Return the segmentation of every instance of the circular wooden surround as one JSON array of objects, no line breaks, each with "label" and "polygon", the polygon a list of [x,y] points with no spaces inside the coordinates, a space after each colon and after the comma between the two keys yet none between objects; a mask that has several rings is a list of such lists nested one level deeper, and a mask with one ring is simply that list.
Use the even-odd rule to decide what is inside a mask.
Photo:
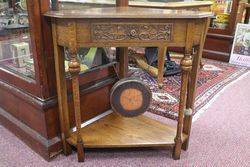
[{"label": "circular wooden surround", "polygon": [[152,96],[152,94],[148,86],[146,85],[140,80],[136,78],[127,78],[120,80],[115,84],[111,90],[110,101],[112,109],[116,112],[123,116],[128,117],[132,117],[137,116],[142,114],[146,111],[150,104]]}]

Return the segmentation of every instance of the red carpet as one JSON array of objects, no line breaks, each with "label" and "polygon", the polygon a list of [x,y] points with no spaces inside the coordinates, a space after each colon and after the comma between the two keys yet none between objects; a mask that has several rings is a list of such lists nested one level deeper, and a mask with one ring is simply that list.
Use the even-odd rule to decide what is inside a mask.
[{"label": "red carpet", "polygon": [[[242,67],[231,65],[227,63],[223,63],[221,62],[203,59],[205,65],[203,69],[201,70],[199,78],[198,78],[196,103],[195,104],[194,118],[196,119],[196,113],[202,112],[203,107],[207,107],[210,101],[224,88],[231,83],[236,80],[244,74],[245,74],[248,69]],[[145,82],[149,85],[153,93],[153,99],[151,107],[148,111],[158,115],[176,120],[178,116],[178,109],[180,86],[180,75],[165,78],[164,83],[164,88],[159,90],[156,79],[152,78],[149,74],[141,70],[136,70],[133,76],[139,77]]]}]

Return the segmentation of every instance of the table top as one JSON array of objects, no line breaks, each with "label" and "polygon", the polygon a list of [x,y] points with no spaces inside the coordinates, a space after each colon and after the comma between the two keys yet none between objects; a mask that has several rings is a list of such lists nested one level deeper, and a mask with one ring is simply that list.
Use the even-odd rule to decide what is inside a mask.
[{"label": "table top", "polygon": [[45,16],[55,18],[86,18],[84,19],[90,18],[94,18],[92,19],[99,18],[128,18],[132,19],[136,18],[155,19],[172,18],[170,19],[185,18],[202,18],[211,17],[214,15],[210,12],[193,11],[181,10],[159,9],[146,8],[130,7],[106,7],[104,8],[90,8],[82,10],[66,10],[52,11],[48,11],[45,15]]}]

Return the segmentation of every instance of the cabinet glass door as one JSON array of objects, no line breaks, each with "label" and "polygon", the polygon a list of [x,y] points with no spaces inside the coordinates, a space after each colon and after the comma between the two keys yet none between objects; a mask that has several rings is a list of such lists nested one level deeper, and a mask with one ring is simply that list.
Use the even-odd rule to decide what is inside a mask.
[{"label": "cabinet glass door", "polygon": [[[116,49],[114,48],[99,48],[94,47],[90,48],[81,48],[78,50],[77,57],[80,63],[81,70],[81,74],[97,68],[101,68],[103,66],[109,65],[113,64],[116,60]],[[59,10],[83,10],[87,8],[109,7],[115,6],[115,0],[60,0],[56,1],[51,1],[57,3],[58,1]],[[68,64],[70,60],[70,57],[69,52],[67,48],[64,48],[65,62],[65,68],[66,74],[68,71]]]},{"label": "cabinet glass door", "polygon": [[0,67],[10,71],[22,77],[30,79],[35,79],[35,71],[31,44],[31,40],[29,32],[29,22],[27,8],[26,0],[0,0]]}]

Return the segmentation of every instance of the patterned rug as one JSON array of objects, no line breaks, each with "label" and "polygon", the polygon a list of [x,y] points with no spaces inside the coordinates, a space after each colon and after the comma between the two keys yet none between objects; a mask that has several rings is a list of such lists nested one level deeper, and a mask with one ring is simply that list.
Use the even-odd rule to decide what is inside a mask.
[{"label": "patterned rug", "polygon": [[[249,71],[249,69],[242,67],[237,66],[226,63],[210,60],[203,59],[205,64],[204,68],[200,72],[198,79],[197,88],[197,92],[195,106],[195,110],[193,111],[193,115],[199,113],[203,107],[207,104],[227,86],[234,81],[240,78],[241,76]],[[178,108],[180,89],[180,75],[178,75],[164,78],[164,85],[163,89],[159,89],[157,85],[157,80],[149,75],[149,74],[145,72],[140,69],[135,70],[132,76],[138,77],[150,86],[153,94],[153,98],[151,106],[148,110],[149,112],[165,117],[176,120],[178,117]]]}]

